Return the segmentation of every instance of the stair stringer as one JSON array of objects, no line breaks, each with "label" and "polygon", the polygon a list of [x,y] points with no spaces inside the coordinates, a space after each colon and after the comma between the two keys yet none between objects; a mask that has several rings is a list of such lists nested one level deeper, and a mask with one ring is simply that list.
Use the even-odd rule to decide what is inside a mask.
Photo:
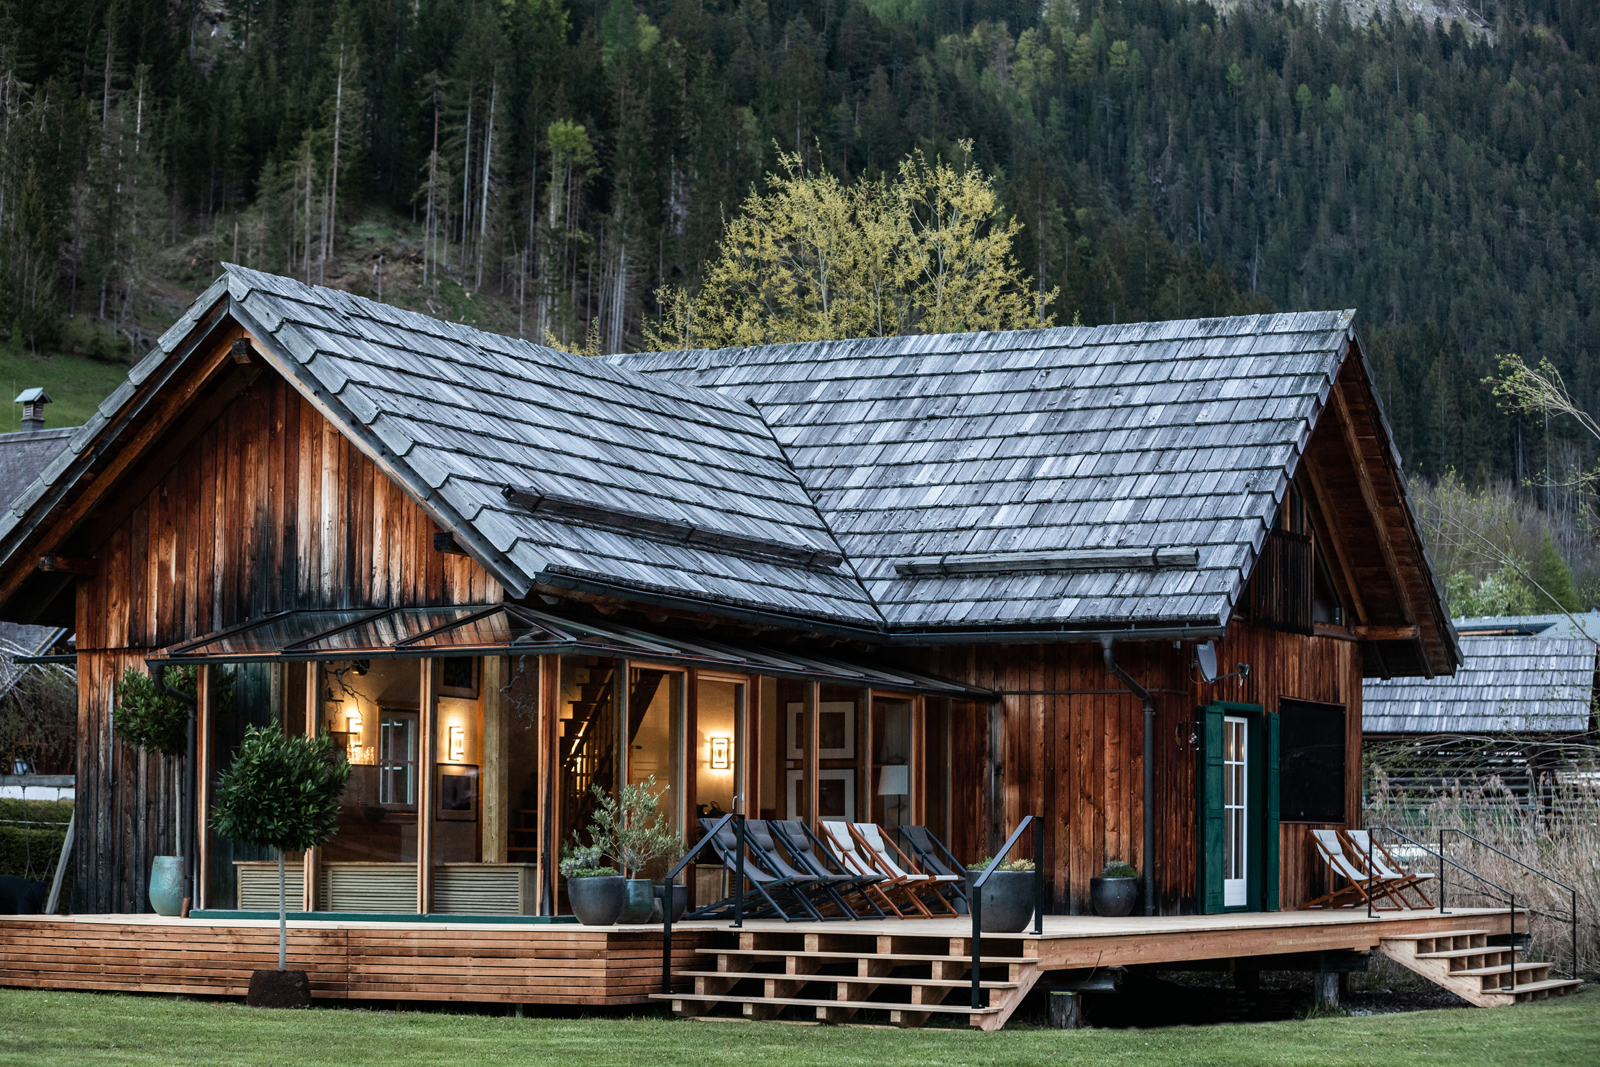
[{"label": "stair stringer", "polygon": [[[1488,931],[1462,930],[1441,933],[1382,937],[1377,948],[1381,954],[1478,1007],[1502,1007],[1529,1000],[1571,994],[1582,984],[1578,981],[1555,981],[1548,979],[1549,965],[1516,962],[1517,950],[1511,947],[1488,945]],[[1517,985],[1509,989],[1495,975],[1508,973],[1513,965],[1517,970]],[[1490,979],[1500,988],[1490,988]]]}]

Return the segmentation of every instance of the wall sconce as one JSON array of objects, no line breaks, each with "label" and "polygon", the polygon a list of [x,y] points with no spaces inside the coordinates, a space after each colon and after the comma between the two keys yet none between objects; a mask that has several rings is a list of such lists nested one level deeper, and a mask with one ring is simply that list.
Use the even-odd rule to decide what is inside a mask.
[{"label": "wall sconce", "polygon": [[448,729],[448,760],[453,763],[465,763],[465,744],[464,727],[460,725],[451,725]]},{"label": "wall sconce", "polygon": [[710,750],[709,765],[711,769],[726,770],[731,769],[731,739],[724,736],[714,736],[709,738]]}]

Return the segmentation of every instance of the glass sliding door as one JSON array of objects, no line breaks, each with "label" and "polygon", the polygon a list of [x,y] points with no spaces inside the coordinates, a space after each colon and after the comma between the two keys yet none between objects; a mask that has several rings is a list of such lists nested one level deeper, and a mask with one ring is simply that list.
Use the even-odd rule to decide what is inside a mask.
[{"label": "glass sliding door", "polygon": [[575,831],[585,844],[589,841],[588,829],[596,806],[595,788],[605,795],[615,795],[621,761],[616,694],[618,677],[624,665],[620,660],[589,656],[562,656],[560,662],[560,685],[555,759],[557,763],[559,824],[555,844],[557,850],[570,847]]},{"label": "glass sliding door", "polygon": [[[661,801],[659,825],[676,835],[682,835],[684,738],[683,729],[684,693],[684,672],[641,666],[629,666],[627,784],[649,787]],[[666,872],[664,867],[647,873],[657,878]]]},{"label": "glass sliding door", "polygon": [[872,700],[870,782],[873,789],[870,819],[892,834],[899,825],[911,823],[911,796],[915,781],[914,753],[912,743],[912,721],[913,701],[909,698],[874,693]]},{"label": "glass sliding door", "polygon": [[746,685],[740,682],[702,678],[697,681],[694,812],[696,817],[718,818],[734,809],[734,798],[739,789],[738,771],[744,758],[742,729]]}]

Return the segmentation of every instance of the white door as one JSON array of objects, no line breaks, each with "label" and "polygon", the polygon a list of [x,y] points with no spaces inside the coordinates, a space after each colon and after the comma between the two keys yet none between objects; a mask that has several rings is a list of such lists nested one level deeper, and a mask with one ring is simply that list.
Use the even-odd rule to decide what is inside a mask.
[{"label": "white door", "polygon": [[1243,718],[1225,717],[1224,722],[1224,858],[1224,906],[1231,907],[1246,905],[1247,812],[1246,779],[1247,755],[1247,721]]}]

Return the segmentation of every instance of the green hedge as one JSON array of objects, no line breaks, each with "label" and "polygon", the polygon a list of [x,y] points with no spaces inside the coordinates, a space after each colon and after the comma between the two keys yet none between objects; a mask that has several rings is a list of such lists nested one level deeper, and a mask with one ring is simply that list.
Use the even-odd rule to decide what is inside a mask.
[{"label": "green hedge", "polygon": [[[65,835],[66,824],[73,811],[73,801],[30,801],[0,798],[0,874],[47,880],[52,877]],[[70,862],[63,883],[59,911],[66,912],[71,898],[73,876]],[[31,825],[27,823],[41,823],[58,825]]]}]

